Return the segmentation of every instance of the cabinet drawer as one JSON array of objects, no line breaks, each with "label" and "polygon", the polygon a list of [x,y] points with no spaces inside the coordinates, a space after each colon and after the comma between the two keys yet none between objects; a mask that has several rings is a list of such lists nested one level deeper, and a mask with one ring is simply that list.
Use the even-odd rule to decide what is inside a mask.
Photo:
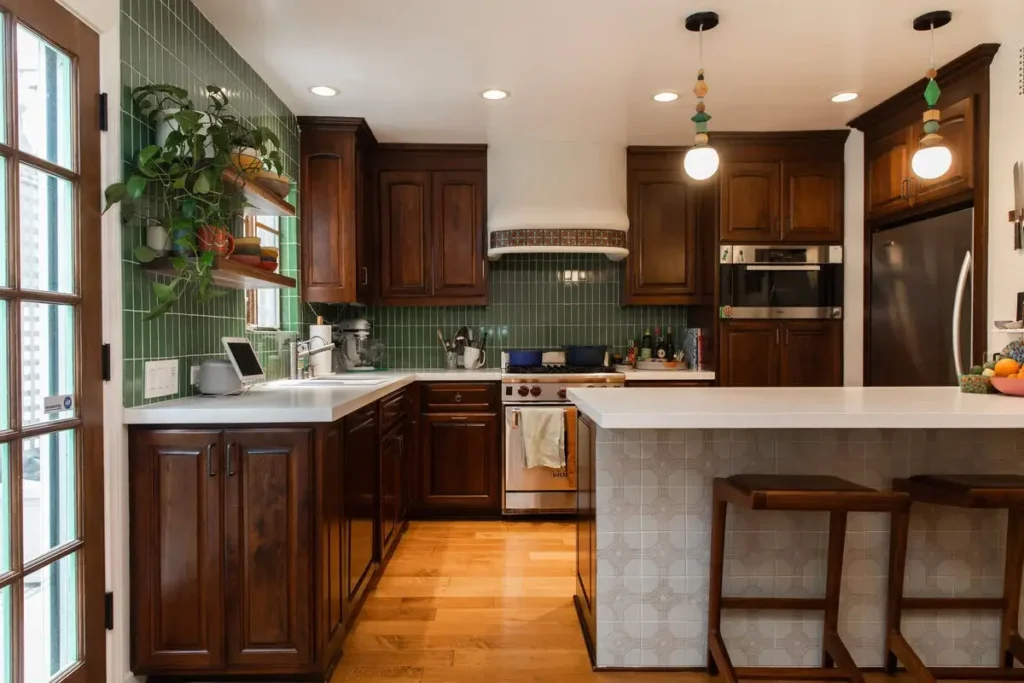
[{"label": "cabinet drawer", "polygon": [[409,399],[408,392],[404,388],[380,400],[381,432],[382,434],[386,432],[406,418],[410,411]]},{"label": "cabinet drawer", "polygon": [[423,386],[423,412],[495,412],[498,407],[498,385],[494,383],[428,383]]}]

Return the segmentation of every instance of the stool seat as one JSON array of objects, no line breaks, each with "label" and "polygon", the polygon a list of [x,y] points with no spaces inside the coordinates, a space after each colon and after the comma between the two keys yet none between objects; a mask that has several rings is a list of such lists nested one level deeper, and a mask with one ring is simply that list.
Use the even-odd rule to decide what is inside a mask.
[{"label": "stool seat", "polygon": [[750,474],[740,474],[714,480],[715,493],[729,503],[750,509],[824,511],[891,511],[908,505],[909,498],[904,492],[881,491],[864,486],[830,475]]},{"label": "stool seat", "polygon": [[965,475],[947,474],[925,474],[894,480],[892,488],[908,493],[914,501],[926,503],[959,507],[1001,509],[1024,506],[1024,476],[1013,474],[973,474]]}]

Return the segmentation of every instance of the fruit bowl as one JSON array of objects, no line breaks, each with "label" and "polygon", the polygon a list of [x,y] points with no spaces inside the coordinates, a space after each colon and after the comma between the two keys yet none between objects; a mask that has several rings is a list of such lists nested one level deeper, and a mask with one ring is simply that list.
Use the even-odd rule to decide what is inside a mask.
[{"label": "fruit bowl", "polygon": [[996,377],[990,377],[991,384],[999,393],[1011,396],[1024,397],[1024,380],[1018,378]]}]

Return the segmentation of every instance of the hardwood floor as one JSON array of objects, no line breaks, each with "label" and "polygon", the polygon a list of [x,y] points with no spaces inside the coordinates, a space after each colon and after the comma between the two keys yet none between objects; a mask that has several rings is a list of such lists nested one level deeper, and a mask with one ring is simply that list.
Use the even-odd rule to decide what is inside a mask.
[{"label": "hardwood floor", "polygon": [[[331,683],[387,681],[434,683],[550,683],[641,681],[648,683],[706,683],[714,679],[700,673],[596,673],[592,671],[573,604],[575,565],[574,525],[566,523],[494,522],[445,522],[411,522],[376,590],[369,596],[354,628],[345,642],[343,658]],[[869,675],[869,681],[898,680]]]}]

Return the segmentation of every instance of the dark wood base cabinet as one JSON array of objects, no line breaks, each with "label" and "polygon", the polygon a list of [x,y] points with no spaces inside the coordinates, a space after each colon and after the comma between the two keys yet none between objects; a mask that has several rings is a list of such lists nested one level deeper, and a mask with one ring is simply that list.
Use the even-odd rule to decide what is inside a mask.
[{"label": "dark wood base cabinet", "polygon": [[784,386],[798,387],[842,385],[842,321],[809,320],[805,321],[751,321],[722,321],[720,332],[719,370],[721,387],[761,387]]},{"label": "dark wood base cabinet", "polygon": [[596,642],[596,588],[597,570],[596,481],[596,426],[587,416],[580,414],[577,419],[577,499],[576,540],[576,586],[574,599],[591,662],[594,663]]}]

